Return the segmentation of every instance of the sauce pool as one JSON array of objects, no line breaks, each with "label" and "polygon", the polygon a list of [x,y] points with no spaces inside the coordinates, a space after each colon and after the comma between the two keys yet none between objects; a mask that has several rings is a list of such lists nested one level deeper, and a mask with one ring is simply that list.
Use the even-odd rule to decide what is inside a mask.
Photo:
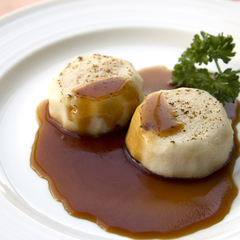
[{"label": "sauce pool", "polygon": [[[67,212],[73,216],[95,222],[101,227],[110,232],[133,238],[171,238],[180,237],[210,226],[222,220],[230,210],[231,205],[238,192],[237,188],[232,178],[235,162],[239,155],[239,142],[235,136],[235,148],[228,164],[208,177],[196,180],[166,179],[147,172],[131,160],[125,147],[125,135],[127,130],[117,132],[98,138],[81,137],[63,130],[49,117],[48,108],[48,100],[44,100],[37,108],[39,127],[32,149],[30,163],[32,168],[42,177],[48,180],[51,193],[56,200],[61,201]],[[172,72],[162,67],[154,67],[138,71],[144,80],[145,88],[147,93],[162,89],[171,89],[170,81]],[[237,131],[236,126],[239,121],[239,105],[237,101],[235,104],[227,104],[226,106],[229,117],[233,119],[233,129],[237,137]],[[156,70],[157,74],[153,75]]]}]

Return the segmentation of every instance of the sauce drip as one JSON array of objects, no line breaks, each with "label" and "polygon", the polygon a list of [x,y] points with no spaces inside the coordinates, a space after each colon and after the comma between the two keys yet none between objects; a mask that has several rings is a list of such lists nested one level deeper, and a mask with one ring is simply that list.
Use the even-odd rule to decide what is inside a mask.
[{"label": "sauce drip", "polygon": [[183,129],[183,124],[178,123],[172,113],[168,103],[167,102],[163,94],[156,92],[147,97],[144,104],[142,106],[140,114],[141,118],[142,125],[145,130],[150,130],[154,133],[160,136],[165,137],[175,134]]},{"label": "sauce drip", "polygon": [[[210,226],[222,220],[229,211],[233,200],[237,195],[238,191],[232,178],[232,174],[236,160],[239,156],[239,142],[235,137],[235,147],[231,159],[227,165],[206,178],[193,180],[168,179],[157,176],[147,172],[131,160],[124,145],[126,130],[116,132],[112,134],[98,138],[81,137],[62,130],[49,116],[47,99],[38,106],[37,113],[40,127],[33,145],[31,159],[31,167],[42,177],[48,180],[51,193],[55,199],[62,202],[66,210],[73,216],[86,219],[95,222],[107,231],[133,238],[173,238],[182,236]],[[239,103],[231,104],[233,116],[237,116],[233,123],[236,137],[236,125],[239,121]],[[148,80],[144,79],[146,85]],[[151,71],[151,68],[146,71]]]},{"label": "sauce drip", "polygon": [[[126,127],[130,120],[126,113],[133,113],[136,108],[140,103],[140,97],[138,92],[134,85],[127,81],[124,77],[115,75],[117,76],[102,78],[73,89],[73,97],[71,94],[69,99],[75,97],[74,104],[67,103],[67,108],[66,115],[69,121],[71,121],[76,128],[77,133],[80,135],[89,135],[89,129],[95,117],[102,120],[106,126],[107,129],[111,131],[115,131]],[[116,125],[117,121],[122,124]],[[92,134],[96,136],[94,133],[92,130]]]},{"label": "sauce drip", "polygon": [[123,77],[119,76],[113,76],[107,78],[97,79],[94,81],[74,89],[73,90],[77,97],[85,97],[92,100],[94,99],[98,99],[114,93],[116,94],[117,93],[122,90],[125,84],[125,80]]}]

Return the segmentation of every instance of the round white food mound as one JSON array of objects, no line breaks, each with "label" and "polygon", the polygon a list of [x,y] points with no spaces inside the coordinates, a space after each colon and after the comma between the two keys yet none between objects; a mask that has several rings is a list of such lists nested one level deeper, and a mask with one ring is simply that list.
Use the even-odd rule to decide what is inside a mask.
[{"label": "round white food mound", "polygon": [[50,82],[49,87],[49,110],[51,118],[60,124],[63,129],[82,135],[89,135],[96,137],[100,135],[128,125],[136,108],[142,101],[144,97],[143,85],[143,81],[138,73],[128,61],[98,54],[93,54],[88,56],[77,57],[63,69],[61,73]]},{"label": "round white food mound", "polygon": [[[165,177],[178,178],[201,178],[209,175],[224,165],[228,160],[233,147],[233,131],[231,125],[231,121],[227,116],[226,112],[221,103],[220,103],[207,92],[198,89],[182,88],[172,90],[156,92],[148,95],[135,111],[126,138],[126,145],[132,157],[139,161],[142,166],[152,172]],[[174,133],[174,131],[167,136],[161,136],[161,132],[158,134],[151,129],[143,128],[142,113],[142,109],[144,105],[153,94],[164,94],[164,98],[175,121],[182,125],[182,128]]]}]

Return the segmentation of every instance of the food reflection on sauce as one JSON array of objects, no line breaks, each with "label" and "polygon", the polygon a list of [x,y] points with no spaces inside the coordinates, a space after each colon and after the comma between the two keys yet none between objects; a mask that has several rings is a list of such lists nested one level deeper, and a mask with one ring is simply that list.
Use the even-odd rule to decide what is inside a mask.
[{"label": "food reflection on sauce", "polygon": [[[54,198],[62,202],[65,208],[71,215],[98,223],[103,228],[110,232],[134,238],[170,238],[182,236],[210,226],[222,220],[230,210],[231,204],[238,192],[232,177],[235,162],[239,155],[239,142],[235,137],[235,147],[230,162],[225,166],[208,177],[196,180],[167,179],[149,173],[133,162],[124,145],[126,130],[121,131],[98,138],[81,137],[64,131],[49,117],[47,99],[38,106],[37,113],[40,127],[33,145],[31,159],[31,167],[42,177],[49,181],[50,190]],[[148,93],[155,90],[170,88],[169,82],[171,77],[171,72],[163,68],[155,67],[140,71]],[[233,119],[233,128],[237,137],[236,125],[239,121],[239,105],[237,101],[235,104],[226,104],[228,115]],[[152,75],[154,71],[158,72],[154,81]],[[150,75],[151,80],[147,79]]]}]

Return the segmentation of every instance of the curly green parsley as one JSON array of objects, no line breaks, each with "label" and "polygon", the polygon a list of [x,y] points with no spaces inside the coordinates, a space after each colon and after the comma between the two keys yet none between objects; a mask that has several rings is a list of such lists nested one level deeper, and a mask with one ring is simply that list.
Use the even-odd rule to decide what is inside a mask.
[{"label": "curly green parsley", "polygon": [[[219,65],[220,58],[226,65],[236,53],[233,50],[235,46],[232,36],[224,37],[222,33],[217,36],[211,35],[202,31],[200,36],[197,34],[195,35],[191,44],[191,47],[186,49],[183,53],[179,59],[179,63],[176,64],[172,73],[172,83],[177,87],[183,86],[187,87],[196,88],[208,91],[212,95],[216,98],[222,103],[229,102],[233,102],[237,98],[240,91],[240,85],[238,73],[240,73],[240,69],[235,71],[230,68],[225,69],[227,70],[222,71]],[[216,63],[217,72],[210,72],[205,68],[197,68],[196,65],[200,65],[204,64],[206,65],[213,61]]]}]

